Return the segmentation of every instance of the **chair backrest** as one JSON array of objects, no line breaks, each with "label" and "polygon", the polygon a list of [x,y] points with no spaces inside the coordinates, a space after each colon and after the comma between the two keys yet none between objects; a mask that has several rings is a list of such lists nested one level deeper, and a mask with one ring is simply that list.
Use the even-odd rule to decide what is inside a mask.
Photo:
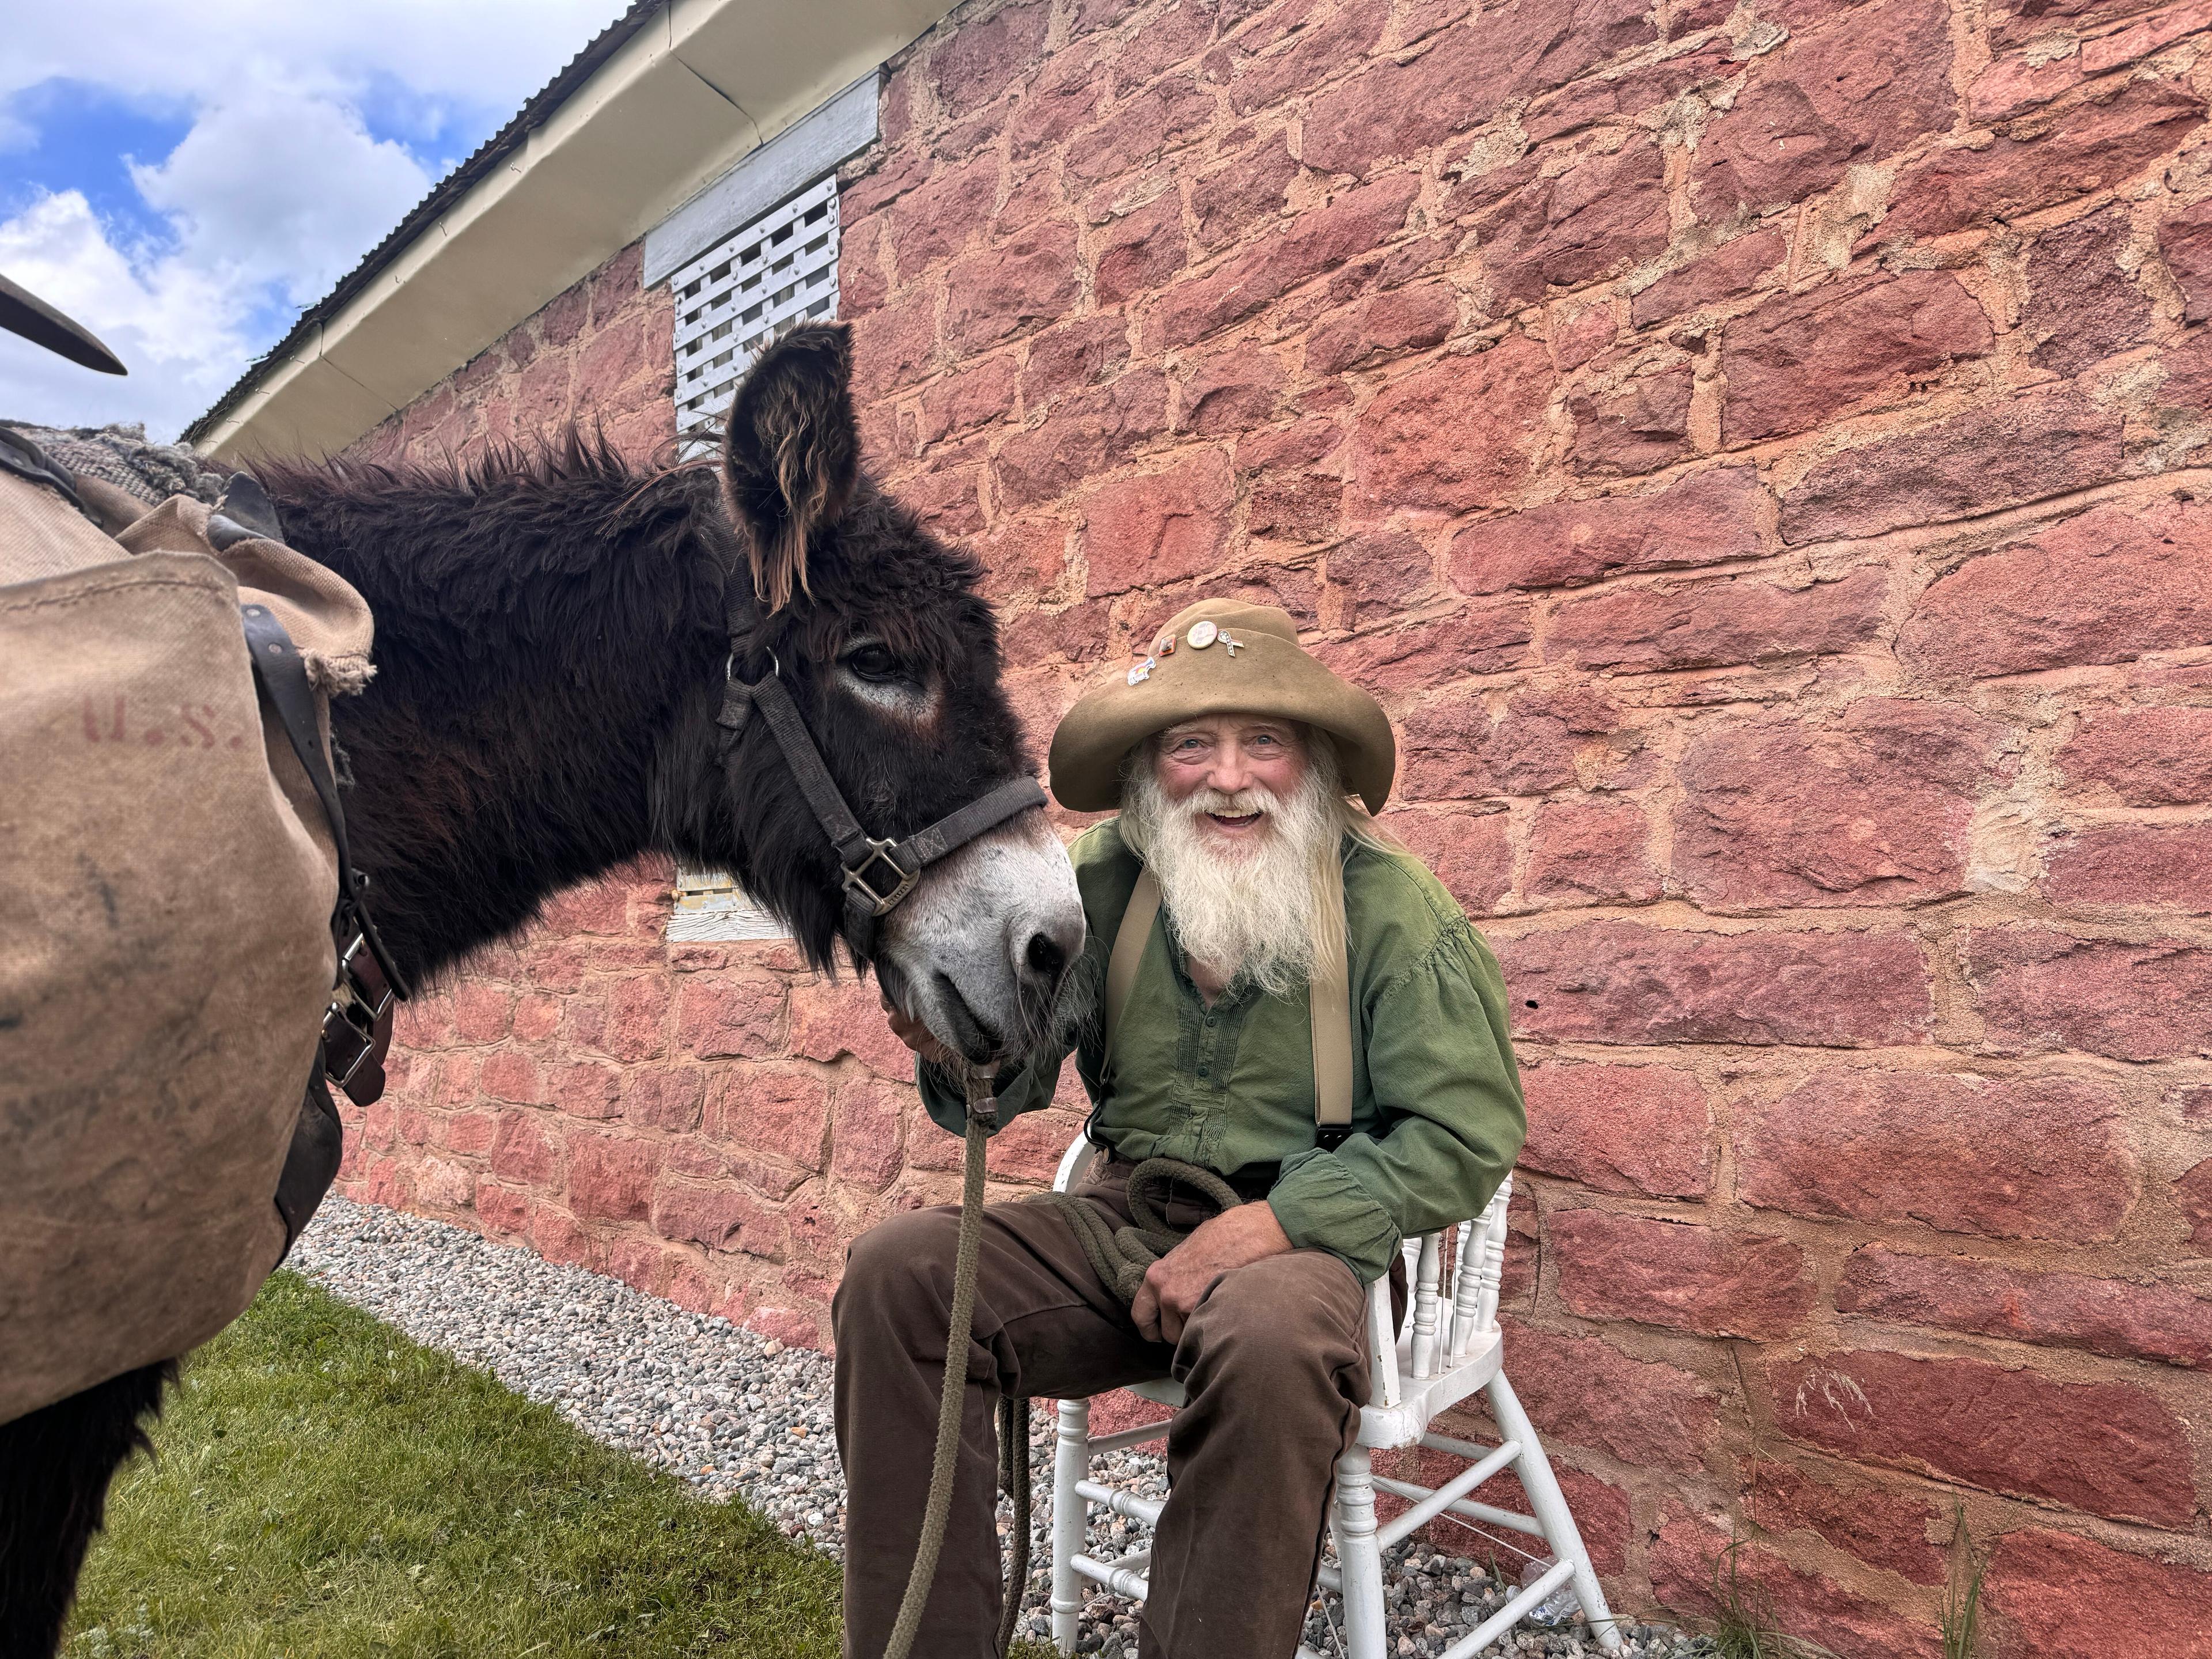
[{"label": "chair backrest", "polygon": [[[1495,1332],[1512,1182],[1510,1174],[1481,1214],[1455,1227],[1403,1242],[1413,1293],[1411,1310],[1410,1380],[1425,1382],[1462,1363],[1479,1338]],[[1401,1379],[1387,1280],[1377,1280],[1370,1297],[1370,1345],[1375,1358],[1370,1398],[1388,1407],[1400,1402]],[[1454,1246],[1446,1261],[1443,1240],[1452,1234]]]}]

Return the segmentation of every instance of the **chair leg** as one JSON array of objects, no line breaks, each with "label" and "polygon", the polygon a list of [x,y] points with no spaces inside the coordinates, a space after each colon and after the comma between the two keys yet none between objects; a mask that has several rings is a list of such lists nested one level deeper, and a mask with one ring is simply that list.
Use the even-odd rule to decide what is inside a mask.
[{"label": "chair leg", "polygon": [[1336,1492],[1332,1520],[1341,1573],[1346,1659],[1383,1659],[1387,1650],[1381,1553],[1376,1537],[1376,1520],[1370,1455],[1366,1448],[1355,1446],[1336,1465]]},{"label": "chair leg", "polygon": [[1063,1399],[1059,1402],[1053,1491],[1051,1625],[1054,1644],[1063,1656],[1075,1653],[1085,1595],[1082,1578],[1072,1565],[1074,1557],[1086,1549],[1088,1503],[1076,1492],[1077,1484],[1089,1476],[1088,1399]]},{"label": "chair leg", "polygon": [[1504,1436],[1520,1441],[1522,1449],[1512,1466],[1529,1499],[1532,1516],[1541,1527],[1554,1559],[1571,1563],[1571,1580],[1589,1628],[1604,1650],[1617,1651],[1623,1644],[1578,1530],[1535,1431],[1502,1370],[1492,1379],[1486,1390],[1494,1416]]}]

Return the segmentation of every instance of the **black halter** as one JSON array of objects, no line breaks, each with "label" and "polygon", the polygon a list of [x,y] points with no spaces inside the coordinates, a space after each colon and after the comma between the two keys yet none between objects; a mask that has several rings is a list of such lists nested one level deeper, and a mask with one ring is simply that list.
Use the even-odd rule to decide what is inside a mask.
[{"label": "black halter", "polygon": [[1044,805],[1047,798],[1034,777],[1017,776],[900,842],[872,837],[864,830],[838,788],[782,682],[780,660],[770,652],[771,670],[758,681],[748,683],[737,678],[734,648],[726,665],[726,696],[717,722],[726,732],[726,752],[736,744],[757,707],[764,719],[806,801],[835,848],[843,872],[846,939],[864,962],[873,955],[875,923],[908,896],[927,866],[1026,809]]}]

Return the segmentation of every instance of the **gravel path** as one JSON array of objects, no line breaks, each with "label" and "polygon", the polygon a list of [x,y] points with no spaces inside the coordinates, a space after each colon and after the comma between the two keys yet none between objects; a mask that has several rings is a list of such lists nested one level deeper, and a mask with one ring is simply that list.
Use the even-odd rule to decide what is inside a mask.
[{"label": "gravel path", "polygon": [[[843,1486],[831,1428],[830,1359],[814,1351],[791,1349],[718,1318],[693,1314],[581,1268],[557,1266],[447,1224],[330,1196],[287,1265],[417,1340],[489,1371],[514,1391],[547,1403],[594,1438],[664,1466],[716,1499],[741,1498],[773,1518],[787,1534],[836,1554],[842,1549]],[[1395,1655],[1431,1659],[1501,1604],[1507,1591],[1472,1563],[1411,1543],[1385,1555]],[[1050,1413],[1039,1412],[1031,1425],[1036,1483],[1027,1634],[1048,1636]],[[1134,1655],[1134,1621],[1127,1604],[1101,1595],[1090,1604],[1079,1650],[1112,1659]],[[1577,1630],[1523,1627],[1487,1653],[1567,1657],[1601,1651]],[[1133,1449],[1094,1462],[1105,1477],[1156,1498],[1166,1492],[1160,1458]],[[1686,1659],[1711,1651],[1708,1644],[1655,1626],[1628,1631],[1631,1659]],[[1306,1639],[1320,1653],[1334,1656],[1342,1618],[1334,1596],[1316,1601]],[[1127,1522],[1108,1515],[1091,1522],[1092,1553],[1118,1553],[1130,1546]]]}]

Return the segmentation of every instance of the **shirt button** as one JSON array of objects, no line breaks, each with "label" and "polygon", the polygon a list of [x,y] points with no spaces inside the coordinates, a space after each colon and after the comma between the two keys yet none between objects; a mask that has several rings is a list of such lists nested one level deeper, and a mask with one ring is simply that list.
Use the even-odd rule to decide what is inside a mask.
[{"label": "shirt button", "polygon": [[1197,1075],[1201,1079],[1206,1078],[1209,1075],[1209,1069],[1206,1066],[1202,1066],[1198,1068]]}]

